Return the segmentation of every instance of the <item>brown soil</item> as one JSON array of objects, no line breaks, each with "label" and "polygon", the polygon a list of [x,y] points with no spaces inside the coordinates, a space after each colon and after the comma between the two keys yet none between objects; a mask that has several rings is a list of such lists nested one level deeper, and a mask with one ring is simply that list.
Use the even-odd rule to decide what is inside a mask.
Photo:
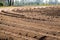
[{"label": "brown soil", "polygon": [[44,7],[46,8],[40,7],[42,8],[38,7],[37,8],[35,7],[28,7],[30,8],[25,7],[27,8],[23,7],[18,8],[20,7],[16,8],[11,9],[13,10],[1,10],[0,15],[0,40],[60,40],[60,7]]}]

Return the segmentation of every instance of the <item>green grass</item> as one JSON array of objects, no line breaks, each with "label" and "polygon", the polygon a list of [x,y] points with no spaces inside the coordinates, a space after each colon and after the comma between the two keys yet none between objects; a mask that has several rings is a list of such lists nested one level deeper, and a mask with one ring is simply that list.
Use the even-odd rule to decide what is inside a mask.
[{"label": "green grass", "polygon": [[[33,5],[23,5],[22,7],[27,6],[60,6],[60,4],[56,5],[51,5],[53,4],[49,5],[51,4],[38,4],[40,5],[35,4]],[[11,7],[20,7],[22,6],[0,6],[0,8]]]},{"label": "green grass", "polygon": [[0,8],[12,7],[15,7],[13,6],[0,6]]}]

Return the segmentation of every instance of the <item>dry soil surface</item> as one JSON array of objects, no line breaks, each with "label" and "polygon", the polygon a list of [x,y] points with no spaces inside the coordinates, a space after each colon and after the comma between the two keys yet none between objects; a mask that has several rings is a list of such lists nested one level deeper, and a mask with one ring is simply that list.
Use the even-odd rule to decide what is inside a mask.
[{"label": "dry soil surface", "polygon": [[0,40],[60,40],[60,7],[56,6],[58,7],[51,6],[53,7],[50,6],[48,7],[19,7],[5,8],[0,8]]}]

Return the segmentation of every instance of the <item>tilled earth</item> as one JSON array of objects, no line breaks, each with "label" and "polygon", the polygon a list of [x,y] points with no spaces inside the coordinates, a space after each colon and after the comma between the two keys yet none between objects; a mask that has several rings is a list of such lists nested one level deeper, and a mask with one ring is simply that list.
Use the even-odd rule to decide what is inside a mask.
[{"label": "tilled earth", "polygon": [[44,7],[39,8],[41,7],[32,7],[34,8],[30,7],[28,8],[22,7],[24,8],[19,7],[21,8],[15,8],[11,10],[1,10],[0,15],[0,40],[60,40],[60,7],[45,7],[43,8]]}]

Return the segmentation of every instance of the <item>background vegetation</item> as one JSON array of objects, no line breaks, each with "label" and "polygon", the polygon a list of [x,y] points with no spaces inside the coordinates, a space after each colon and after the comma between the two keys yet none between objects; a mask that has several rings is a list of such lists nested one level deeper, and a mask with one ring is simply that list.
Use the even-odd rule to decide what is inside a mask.
[{"label": "background vegetation", "polygon": [[3,6],[3,3],[0,3],[0,6]]}]

